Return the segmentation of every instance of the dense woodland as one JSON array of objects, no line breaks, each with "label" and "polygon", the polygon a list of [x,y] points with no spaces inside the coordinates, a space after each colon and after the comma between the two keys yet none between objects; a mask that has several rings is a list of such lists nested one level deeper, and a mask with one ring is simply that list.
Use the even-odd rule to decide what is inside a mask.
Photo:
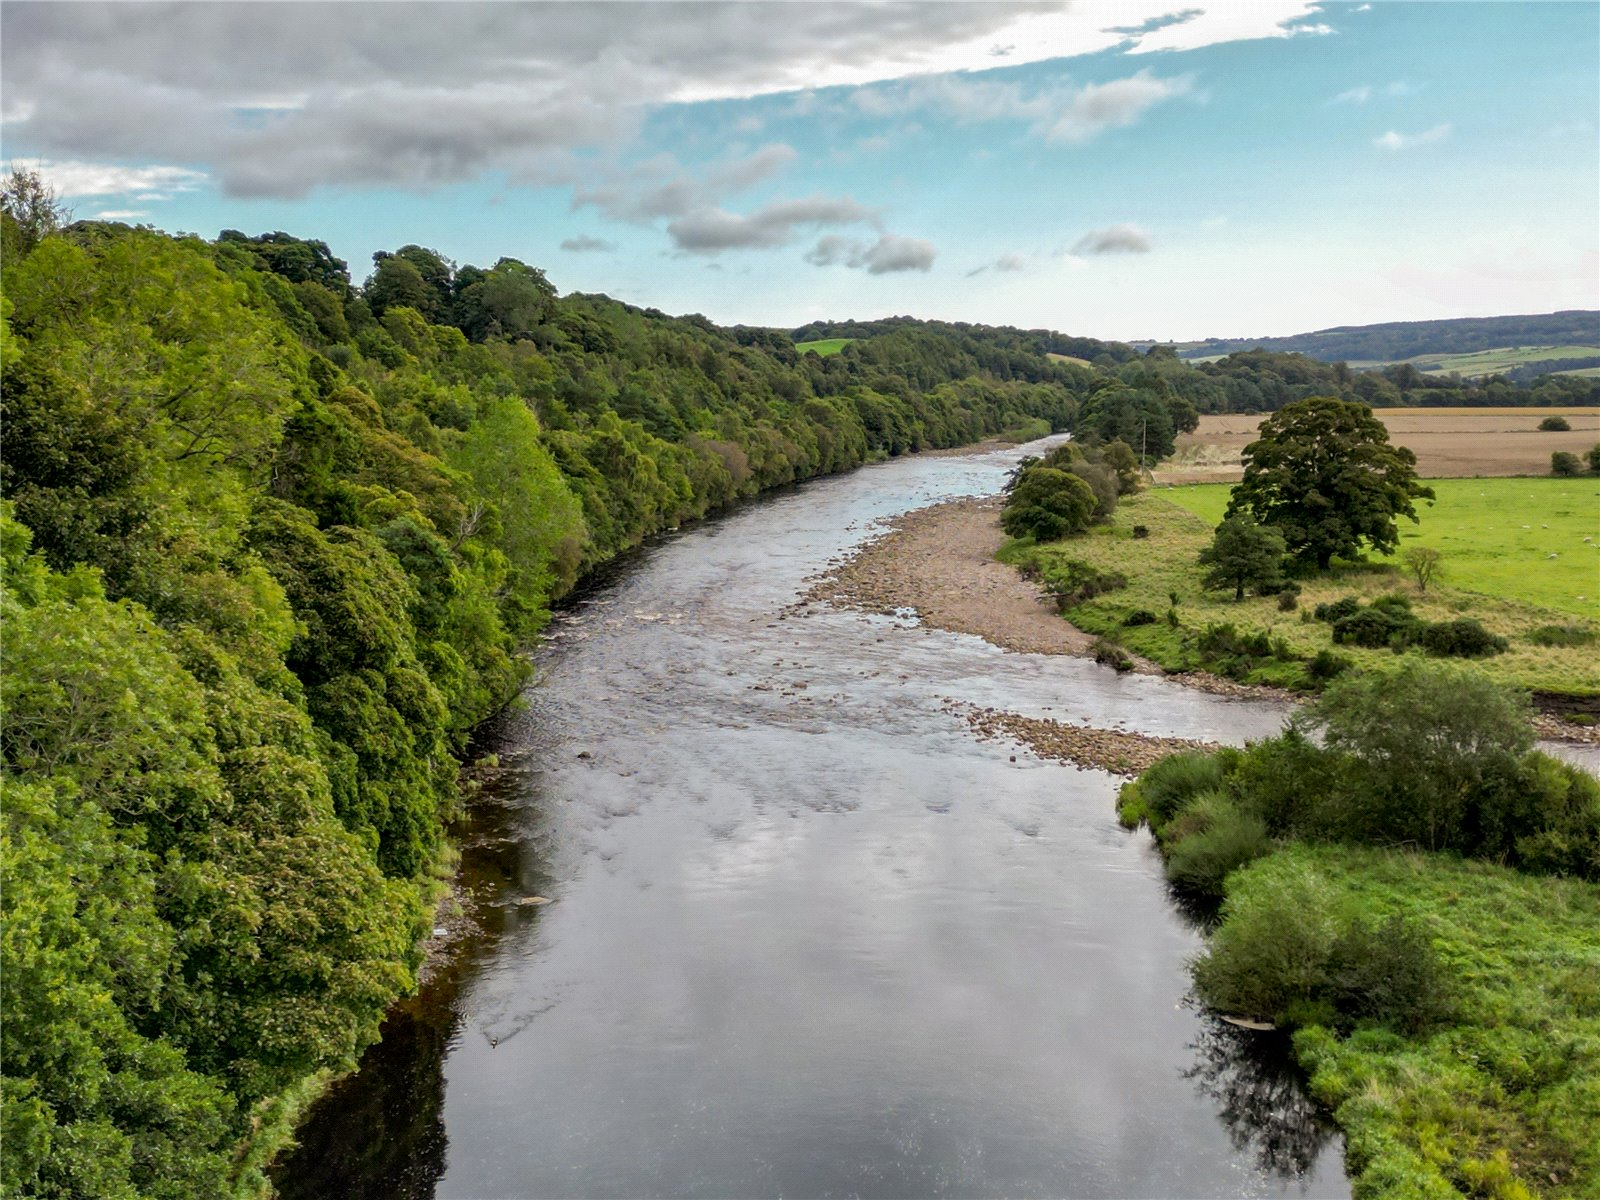
[{"label": "dense woodland", "polygon": [[[363,285],[317,240],[226,232],[214,242],[95,222],[59,228],[50,208],[6,209],[3,285],[3,423],[4,811],[3,1046],[4,1192],[55,1197],[214,1196],[250,1192],[296,1088],[314,1073],[351,1064],[392,1000],[412,987],[468,735],[526,681],[525,648],[583,572],[661,532],[767,489],[924,448],[1067,429],[1163,454],[1199,412],[1267,409],[1316,391],[1401,403],[1430,385],[1351,373],[1266,353],[1196,369],[1170,356],[1053,335],[898,321],[829,358],[798,354],[789,335],[636,309],[600,296],[559,295],[539,270],[512,259],[460,267],[417,245],[378,255]],[[1573,403],[1595,395],[1542,380],[1516,402]],[[1048,359],[1050,353],[1091,358],[1098,370]]]}]

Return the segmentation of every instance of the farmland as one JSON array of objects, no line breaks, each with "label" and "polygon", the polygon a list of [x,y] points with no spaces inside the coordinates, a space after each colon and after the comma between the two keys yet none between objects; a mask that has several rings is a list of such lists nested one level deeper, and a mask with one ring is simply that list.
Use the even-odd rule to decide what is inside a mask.
[{"label": "farmland", "polygon": [[796,343],[796,350],[803,354],[809,352],[825,357],[839,353],[845,346],[858,339],[840,337]]},{"label": "farmland", "polygon": [[[1600,440],[1600,408],[1414,408],[1373,410],[1387,427],[1392,441],[1411,448],[1418,456],[1418,473],[1428,478],[1548,475],[1552,452],[1565,451],[1580,455]],[[1241,476],[1240,451],[1257,436],[1261,414],[1202,415],[1197,431],[1179,436],[1175,456],[1156,471],[1157,483],[1235,482]],[[1573,427],[1569,432],[1539,432],[1539,422],[1550,415],[1563,415]]]},{"label": "farmland", "polygon": [[[1600,346],[1571,344],[1547,346],[1512,346],[1464,353],[1446,354],[1423,354],[1404,359],[1425,374],[1444,375],[1455,373],[1465,377],[1477,377],[1505,372],[1536,363],[1600,357]],[[1373,362],[1352,362],[1351,367],[1355,369],[1374,368],[1389,364]]]}]

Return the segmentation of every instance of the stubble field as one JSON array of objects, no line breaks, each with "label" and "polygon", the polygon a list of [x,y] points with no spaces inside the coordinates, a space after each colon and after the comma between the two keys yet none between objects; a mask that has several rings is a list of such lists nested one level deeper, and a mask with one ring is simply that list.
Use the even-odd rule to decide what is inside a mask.
[{"label": "stubble field", "polygon": [[[1600,408],[1414,408],[1373,410],[1389,430],[1391,441],[1408,447],[1418,456],[1418,473],[1427,478],[1549,475],[1552,452],[1565,451],[1581,456],[1600,439]],[[1236,482],[1242,475],[1240,452],[1255,438],[1264,414],[1202,415],[1197,431],[1178,437],[1176,455],[1154,472],[1157,484]],[[1539,432],[1539,422],[1551,415],[1564,416],[1572,427],[1570,432]]]}]

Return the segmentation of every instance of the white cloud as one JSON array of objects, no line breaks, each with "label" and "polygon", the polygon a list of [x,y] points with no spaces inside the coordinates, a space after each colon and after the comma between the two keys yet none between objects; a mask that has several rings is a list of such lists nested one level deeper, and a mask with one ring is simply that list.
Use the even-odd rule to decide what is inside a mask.
[{"label": "white cloud", "polygon": [[925,272],[931,269],[937,253],[932,243],[925,240],[885,233],[872,243],[857,241],[838,235],[824,235],[806,256],[806,261],[818,266],[842,265],[854,269],[864,269],[870,274],[877,275],[912,270]]},{"label": "white cloud", "polygon": [[1364,104],[1371,98],[1373,90],[1370,85],[1360,85],[1349,89],[1333,97],[1330,103],[1335,104]]},{"label": "white cloud", "polygon": [[598,253],[613,252],[618,248],[616,244],[606,240],[586,235],[581,235],[564,239],[560,244],[560,249],[564,251],[581,253],[600,252]]},{"label": "white cloud", "polygon": [[862,205],[850,198],[817,195],[803,199],[773,202],[744,217],[715,208],[697,209],[668,222],[667,231],[678,249],[690,253],[716,254],[728,249],[767,248],[782,245],[790,241],[799,229],[877,222],[877,211]]},{"label": "white cloud", "polygon": [[103,210],[94,214],[94,219],[105,220],[123,220],[148,216],[149,212],[141,210]]},{"label": "white cloud", "polygon": [[1193,15],[1186,20],[1165,24],[1136,36],[1128,53],[1148,53],[1160,51],[1186,51],[1226,42],[1329,34],[1334,31],[1327,25],[1307,25],[1297,23],[1318,13],[1320,0],[1249,0],[1244,3],[1196,5],[1189,10]]},{"label": "white cloud", "polygon": [[1152,242],[1148,234],[1136,226],[1129,223],[1091,231],[1084,235],[1074,246],[1071,252],[1075,255],[1091,255],[1141,253],[1148,253],[1152,247]]},{"label": "white cloud", "polygon": [[1388,151],[1395,152],[1444,141],[1452,131],[1452,125],[1447,122],[1415,134],[1405,134],[1391,130],[1373,139],[1373,145]]},{"label": "white cloud", "polygon": [[1142,72],[1128,78],[1084,87],[1074,94],[1069,104],[1048,125],[1044,134],[1048,141],[1078,143],[1088,141],[1106,130],[1124,127],[1133,123],[1148,109],[1161,101],[1188,92],[1190,84],[1187,79],[1161,79]]},{"label": "white cloud", "polygon": [[34,170],[63,198],[141,193],[137,198],[141,201],[167,198],[166,193],[194,190],[208,180],[206,173],[177,166],[157,166],[137,167],[77,161],[53,161],[40,159],[31,163],[13,159],[7,169],[18,167]]}]

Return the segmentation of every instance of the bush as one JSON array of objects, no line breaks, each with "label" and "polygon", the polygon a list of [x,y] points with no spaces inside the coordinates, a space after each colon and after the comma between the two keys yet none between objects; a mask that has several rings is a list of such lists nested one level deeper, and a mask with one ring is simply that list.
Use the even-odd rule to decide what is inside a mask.
[{"label": "bush", "polygon": [[1098,664],[1111,666],[1119,673],[1131,672],[1135,665],[1123,647],[1114,641],[1103,637],[1097,639],[1091,648],[1094,659]]},{"label": "bush", "polygon": [[1158,619],[1153,612],[1143,609],[1137,609],[1132,612],[1123,620],[1122,624],[1127,627],[1133,627],[1154,624]]},{"label": "bush", "polygon": [[1551,647],[1577,647],[1591,644],[1596,641],[1596,635],[1594,631],[1579,625],[1571,624],[1557,625],[1553,624],[1537,627],[1526,635],[1529,642],[1536,645]]},{"label": "bush", "polygon": [[1192,965],[1197,991],[1208,1005],[1223,1012],[1271,1019],[1291,1025],[1320,1023],[1347,1031],[1358,1024],[1381,1024],[1402,1032],[1415,1032],[1446,1015],[1447,1006],[1441,984],[1443,975],[1430,939],[1420,927],[1398,914],[1379,920],[1341,910],[1332,889],[1310,868],[1292,860],[1273,859],[1243,876],[1230,888],[1221,923],[1206,953]]},{"label": "bush", "polygon": [[1462,618],[1457,620],[1424,625],[1415,638],[1427,653],[1442,657],[1481,657],[1505,652],[1508,647],[1507,639],[1493,634],[1472,618]]},{"label": "bush", "polygon": [[1550,415],[1541,420],[1537,429],[1542,432],[1568,432],[1572,429],[1567,419],[1559,415]]},{"label": "bush", "polygon": [[1312,613],[1317,621],[1332,623],[1358,612],[1361,606],[1359,599],[1354,596],[1347,596],[1335,601],[1316,605]]},{"label": "bush", "polygon": [[1411,640],[1422,624],[1410,613],[1408,606],[1394,605],[1379,606],[1375,601],[1373,606],[1362,609],[1333,621],[1332,638],[1335,644],[1347,644],[1371,648],[1402,646]]},{"label": "bush", "polygon": [[1600,443],[1597,443],[1585,453],[1585,459],[1590,472],[1596,474],[1600,474]]},{"label": "bush", "polygon": [[1204,791],[1219,789],[1223,786],[1230,764],[1238,758],[1238,751],[1227,750],[1215,752],[1191,751],[1174,754],[1160,760],[1145,771],[1124,792],[1136,788],[1152,831],[1159,835],[1167,822],[1194,796]]},{"label": "bush", "polygon": [[1307,674],[1312,681],[1323,684],[1336,677],[1353,666],[1353,662],[1349,657],[1338,654],[1330,649],[1322,648],[1307,664]]},{"label": "bush", "polygon": [[1278,594],[1277,606],[1280,611],[1287,612],[1294,611],[1298,606],[1298,597],[1296,592],[1285,590]]},{"label": "bush", "polygon": [[1126,586],[1127,579],[1119,574],[1101,572],[1095,568],[1076,560],[1066,560],[1051,564],[1041,575],[1041,582],[1061,610]]},{"label": "bush", "polygon": [[1147,526],[1141,524],[1137,524],[1132,527],[1132,536],[1136,539],[1143,539],[1148,538],[1150,532]]},{"label": "bush", "polygon": [[1580,474],[1583,468],[1583,462],[1576,454],[1565,451],[1557,451],[1552,453],[1551,460],[1551,474],[1558,476],[1568,477]]},{"label": "bush", "polygon": [[1193,797],[1167,827],[1165,872],[1170,883],[1193,897],[1214,901],[1222,898],[1224,880],[1230,872],[1268,853],[1271,845],[1265,824],[1258,816],[1240,809],[1223,791],[1210,789]]}]

